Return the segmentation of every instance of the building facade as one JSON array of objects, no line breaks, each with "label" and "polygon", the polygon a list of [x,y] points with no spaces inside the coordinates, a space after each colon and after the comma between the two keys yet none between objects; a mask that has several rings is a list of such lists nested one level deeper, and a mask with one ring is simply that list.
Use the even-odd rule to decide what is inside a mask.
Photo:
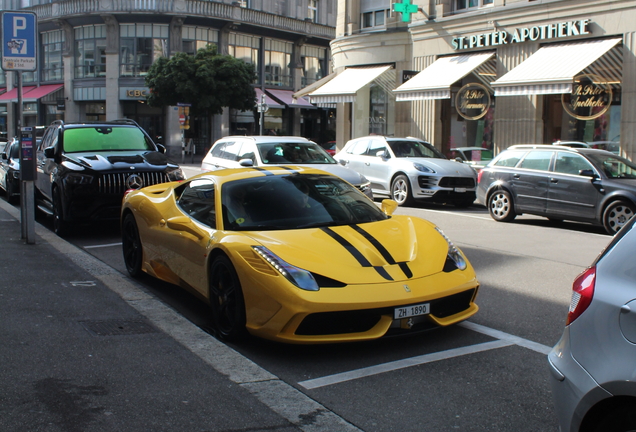
[{"label": "building facade", "polygon": [[339,0],[335,39],[331,43],[334,73],[315,86],[299,91],[296,95],[308,95],[312,102],[337,104],[337,140],[339,148],[349,139],[374,133],[398,136],[414,136],[428,140],[449,155],[451,148],[476,146],[493,150],[495,154],[511,145],[525,143],[551,143],[558,140],[570,140],[612,145],[616,151],[632,159],[636,157],[636,112],[632,108],[636,86],[636,0],[413,0],[414,5],[398,0],[394,4],[376,0]]},{"label": "building facade", "polygon": [[[253,111],[241,112],[227,109],[222,115],[212,116],[193,115],[184,136],[191,138],[199,151],[205,151],[216,139],[229,134],[258,134],[261,130],[278,134],[301,135],[319,141],[329,141],[335,133],[335,122],[329,110],[319,108],[303,99],[292,99],[293,92],[326,76],[330,67],[329,44],[335,34],[336,0],[244,0],[236,1],[168,0],[123,0],[103,2],[88,0],[0,0],[3,11],[30,11],[37,15],[39,38],[37,72],[22,72],[23,90],[23,126],[47,125],[58,118],[68,122],[130,118],[135,120],[156,139],[168,147],[170,153],[181,153],[181,131],[178,107],[154,108],[146,104],[145,77],[154,60],[180,52],[193,53],[210,44],[215,45],[221,54],[228,54],[255,65],[258,77],[254,84],[258,95]],[[17,134],[17,72],[0,73],[0,133],[8,138]],[[256,102],[267,102],[268,108],[261,118]]]}]

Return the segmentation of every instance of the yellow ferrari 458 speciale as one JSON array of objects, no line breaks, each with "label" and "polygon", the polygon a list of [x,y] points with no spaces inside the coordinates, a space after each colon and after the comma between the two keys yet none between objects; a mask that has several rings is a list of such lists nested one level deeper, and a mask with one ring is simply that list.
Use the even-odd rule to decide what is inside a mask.
[{"label": "yellow ferrari 458 speciale", "polygon": [[146,273],[189,290],[209,303],[218,335],[227,340],[235,340],[248,334],[287,343],[327,343],[366,340],[453,324],[466,319],[478,311],[475,301],[479,285],[472,267],[462,253],[435,225],[418,217],[391,215],[398,205],[392,200],[383,200],[381,208],[350,184],[321,170],[290,166],[285,167],[230,169],[201,174],[185,181],[160,184],[129,192],[124,199],[121,217],[124,260],[128,271],[133,277]]}]

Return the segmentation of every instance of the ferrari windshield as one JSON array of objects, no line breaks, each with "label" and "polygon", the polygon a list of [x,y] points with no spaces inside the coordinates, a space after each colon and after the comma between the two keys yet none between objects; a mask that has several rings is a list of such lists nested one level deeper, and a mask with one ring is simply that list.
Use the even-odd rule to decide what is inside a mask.
[{"label": "ferrari windshield", "polygon": [[425,157],[446,159],[446,157],[431,145],[422,141],[400,140],[388,140],[389,145],[397,158],[408,157]]},{"label": "ferrari windshield", "polygon": [[604,153],[588,153],[587,156],[594,162],[596,166],[601,168],[608,178],[617,179],[636,179],[636,164],[627,159],[617,156]]},{"label": "ferrari windshield", "polygon": [[135,150],[155,150],[153,146],[147,139],[143,132],[138,127],[114,126],[105,125],[103,126],[73,128],[65,129],[63,137],[63,147],[65,153],[82,152],[116,151]]},{"label": "ferrari windshield", "polygon": [[371,201],[353,186],[337,177],[326,175],[291,174],[283,176],[279,175],[239,180],[224,184],[221,191],[224,228],[228,230],[246,231],[253,230],[275,230],[298,229],[328,226],[354,224],[384,220],[388,217]]},{"label": "ferrari windshield", "polygon": [[282,142],[276,143],[259,144],[258,149],[262,160],[264,164],[336,164],[337,162],[322,148],[314,143],[307,142],[305,143]]}]

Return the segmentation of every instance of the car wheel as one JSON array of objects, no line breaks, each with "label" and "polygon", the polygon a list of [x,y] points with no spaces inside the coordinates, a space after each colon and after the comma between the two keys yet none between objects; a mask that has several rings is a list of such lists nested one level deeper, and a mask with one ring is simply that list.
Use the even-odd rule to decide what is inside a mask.
[{"label": "car wheel", "polygon": [[220,255],[214,259],[210,267],[209,298],[212,315],[218,336],[223,339],[229,341],[236,341],[244,338],[247,334],[245,326],[246,322],[244,301],[240,281],[232,263],[226,256]]},{"label": "car wheel", "polygon": [[608,411],[601,419],[596,422],[594,427],[586,429],[595,432],[632,432],[636,431],[636,413],[634,405],[626,402]]},{"label": "car wheel", "polygon": [[401,206],[410,204],[412,201],[412,195],[409,180],[405,175],[398,175],[393,181],[391,185],[391,197]]},{"label": "car wheel", "polygon": [[132,214],[128,213],[125,217],[122,224],[122,246],[124,261],[128,272],[132,277],[137,278],[143,274],[142,269],[143,251],[138,229],[134,216]]},{"label": "car wheel", "polygon": [[636,206],[628,201],[621,200],[617,200],[608,205],[603,214],[603,226],[609,234],[613,235],[621,229],[634,215],[636,211]]},{"label": "car wheel", "polygon": [[57,235],[61,237],[67,234],[68,226],[64,219],[62,211],[62,200],[59,192],[56,187],[53,191],[53,230]]},{"label": "car wheel", "polygon": [[512,198],[509,192],[502,189],[500,189],[493,192],[488,199],[488,207],[491,217],[497,221],[504,222],[508,222],[515,219],[516,215]]}]

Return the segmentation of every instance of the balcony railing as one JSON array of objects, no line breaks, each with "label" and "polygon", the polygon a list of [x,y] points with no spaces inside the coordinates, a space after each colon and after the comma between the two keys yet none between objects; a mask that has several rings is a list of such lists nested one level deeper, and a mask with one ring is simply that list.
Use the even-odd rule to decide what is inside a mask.
[{"label": "balcony railing", "polygon": [[[307,21],[287,17],[219,2],[195,0],[67,0],[45,3],[46,0],[34,0],[30,4],[41,3],[27,8],[19,7],[36,13],[40,22],[79,16],[106,14],[131,13],[162,14],[181,16],[193,16],[211,18],[252,25],[321,38],[330,39],[335,38],[335,27],[328,26]],[[1,5],[12,4],[12,1],[0,0]]]}]

